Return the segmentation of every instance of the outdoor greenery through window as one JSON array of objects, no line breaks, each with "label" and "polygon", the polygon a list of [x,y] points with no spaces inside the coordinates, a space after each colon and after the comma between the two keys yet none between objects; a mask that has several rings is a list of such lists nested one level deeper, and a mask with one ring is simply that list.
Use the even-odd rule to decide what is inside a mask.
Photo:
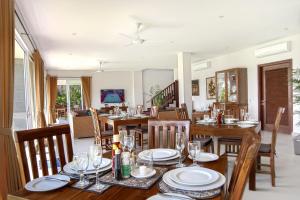
[{"label": "outdoor greenery through window", "polygon": [[57,91],[56,106],[58,117],[59,118],[67,118],[66,114],[72,111],[74,111],[81,110],[82,106],[81,83],[80,79],[58,79],[57,86]]}]

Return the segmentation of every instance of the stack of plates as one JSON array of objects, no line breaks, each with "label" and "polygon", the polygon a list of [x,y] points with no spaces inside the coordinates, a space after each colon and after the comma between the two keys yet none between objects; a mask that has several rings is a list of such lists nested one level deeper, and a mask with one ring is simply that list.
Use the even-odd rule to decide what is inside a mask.
[{"label": "stack of plates", "polygon": [[[77,168],[76,164],[73,162],[69,162],[71,163],[67,163],[63,168],[64,172],[68,173],[69,174],[74,174],[78,175],[79,174]],[[102,157],[102,161],[99,172],[102,172],[108,170],[112,167],[111,159],[103,158]],[[83,174],[95,174],[96,172],[96,170],[90,162],[89,165],[85,173]]]},{"label": "stack of plates", "polygon": [[160,148],[158,149],[145,150],[139,153],[138,156],[140,159],[149,161],[150,159],[151,161],[150,152],[151,150],[153,157],[153,161],[166,161],[175,159],[179,157],[179,152],[173,149]]},{"label": "stack of plates", "polygon": [[169,186],[173,188],[182,190],[191,191],[200,191],[198,192],[210,190],[217,189],[221,187],[225,184],[226,180],[226,178],[221,174],[220,173],[213,170],[196,166],[197,167],[188,167],[178,168],[170,171],[164,174],[163,179],[164,182]]}]

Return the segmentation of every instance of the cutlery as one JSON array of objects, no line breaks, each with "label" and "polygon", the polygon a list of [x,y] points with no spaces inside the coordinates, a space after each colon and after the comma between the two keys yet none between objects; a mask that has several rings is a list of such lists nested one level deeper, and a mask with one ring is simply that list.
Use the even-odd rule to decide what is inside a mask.
[{"label": "cutlery", "polygon": [[65,182],[70,182],[67,180],[61,179],[53,177],[46,177],[43,179],[48,180],[55,180]]},{"label": "cutlery", "polygon": [[174,193],[159,193],[158,195],[162,197],[166,197],[182,200],[192,200],[194,199],[185,195]]}]

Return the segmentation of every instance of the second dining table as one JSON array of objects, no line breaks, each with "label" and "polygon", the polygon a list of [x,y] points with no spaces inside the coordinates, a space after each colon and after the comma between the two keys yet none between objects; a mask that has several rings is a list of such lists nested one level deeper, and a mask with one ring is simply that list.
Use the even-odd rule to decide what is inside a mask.
[{"label": "second dining table", "polygon": [[129,116],[124,117],[111,115],[103,114],[105,115],[101,114],[98,117],[101,124],[101,125],[103,124],[106,130],[108,129],[108,125],[111,125],[113,128],[113,133],[115,134],[119,134],[118,131],[119,126],[136,125],[138,125],[147,124],[149,119],[151,119],[151,117],[147,115],[136,116],[132,116],[128,117]]}]

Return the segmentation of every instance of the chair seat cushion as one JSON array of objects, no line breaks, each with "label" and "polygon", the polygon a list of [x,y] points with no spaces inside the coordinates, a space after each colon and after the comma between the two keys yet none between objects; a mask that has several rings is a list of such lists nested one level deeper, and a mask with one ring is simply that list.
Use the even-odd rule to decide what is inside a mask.
[{"label": "chair seat cushion", "polygon": [[213,142],[213,139],[210,137],[206,138],[196,138],[192,140],[195,141],[200,141],[202,147],[209,145]]},{"label": "chair seat cushion", "polygon": [[262,153],[270,153],[271,151],[271,144],[264,144],[262,143],[259,149],[259,152]]}]

